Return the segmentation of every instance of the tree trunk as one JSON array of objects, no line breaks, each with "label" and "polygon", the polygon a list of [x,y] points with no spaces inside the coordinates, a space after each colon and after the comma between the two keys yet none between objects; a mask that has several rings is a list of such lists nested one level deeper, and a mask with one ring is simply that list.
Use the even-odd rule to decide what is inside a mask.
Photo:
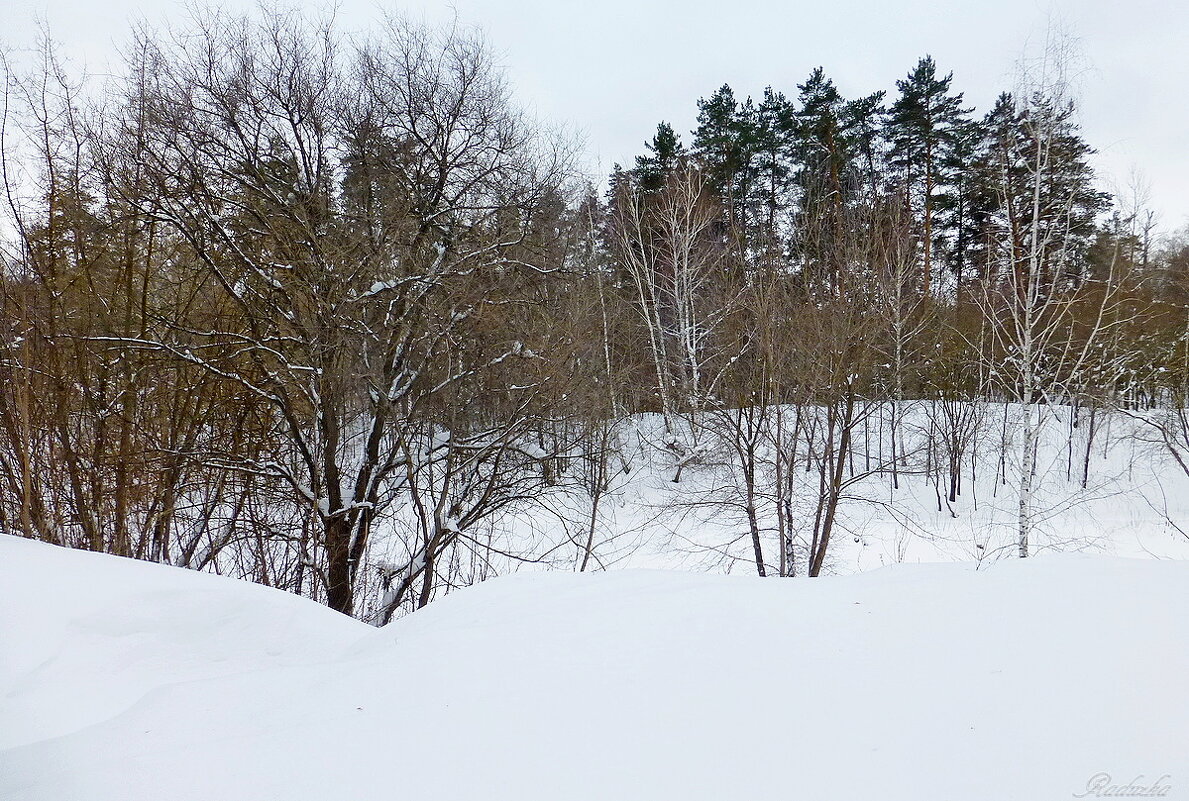
[{"label": "tree trunk", "polygon": [[1018,516],[1019,556],[1023,558],[1029,557],[1030,535],[1032,524],[1031,512],[1034,488],[1033,484],[1034,478],[1036,427],[1033,417],[1034,405],[1026,402],[1023,425],[1023,447],[1020,483]]},{"label": "tree trunk", "polygon": [[327,557],[327,606],[346,615],[353,615],[353,573],[350,554],[350,525],[344,517],[338,516],[324,521],[324,532]]}]

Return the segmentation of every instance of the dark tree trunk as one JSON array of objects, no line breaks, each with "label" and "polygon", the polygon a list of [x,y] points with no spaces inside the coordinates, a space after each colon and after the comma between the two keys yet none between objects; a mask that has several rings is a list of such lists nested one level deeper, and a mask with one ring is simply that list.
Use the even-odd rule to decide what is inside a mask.
[{"label": "dark tree trunk", "polygon": [[350,523],[341,516],[325,521],[324,528],[327,556],[327,606],[346,615],[353,615],[353,581],[350,548]]}]

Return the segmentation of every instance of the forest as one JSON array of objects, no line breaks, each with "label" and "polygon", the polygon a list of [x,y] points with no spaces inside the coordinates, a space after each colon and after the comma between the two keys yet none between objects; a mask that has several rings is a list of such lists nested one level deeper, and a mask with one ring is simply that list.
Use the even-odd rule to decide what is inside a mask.
[{"label": "forest", "polygon": [[461,25],[434,26],[394,16],[365,35],[348,35],[332,21],[282,9],[249,17],[207,12],[167,30],[130,29],[120,71],[99,79],[80,74],[48,43],[31,59],[5,61],[0,136],[0,533],[233,576],[300,594],[371,623],[385,623],[454,589],[518,567],[600,570],[602,520],[617,478],[633,471],[641,420],[672,484],[688,483],[713,464],[730,472],[730,486],[704,501],[731,519],[751,573],[804,579],[831,572],[841,506],[872,476],[894,496],[906,482],[929,482],[940,509],[970,491],[979,449],[997,449],[1001,486],[1013,499],[1010,558],[1034,554],[1042,442],[1057,429],[1069,430],[1065,474],[1084,488],[1091,480],[1091,449],[1105,418],[1129,419],[1176,469],[1189,475],[1189,233],[1160,232],[1142,189],[1104,193],[1080,126],[1063,43],[1054,41],[987,110],[966,103],[958,78],[927,55],[888,78],[896,89],[846,98],[823,64],[798,83],[742,98],[726,84],[697,99],[697,129],[641,131],[642,154],[605,175],[585,174],[574,137],[525,113],[484,36]]}]

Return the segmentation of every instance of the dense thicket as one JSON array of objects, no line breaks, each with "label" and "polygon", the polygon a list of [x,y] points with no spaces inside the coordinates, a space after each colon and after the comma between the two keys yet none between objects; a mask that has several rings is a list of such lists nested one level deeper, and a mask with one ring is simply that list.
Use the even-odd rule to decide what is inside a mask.
[{"label": "dense thicket", "polygon": [[[1147,211],[1099,192],[1065,87],[1045,74],[979,116],[927,56],[895,88],[848,100],[820,67],[787,94],[769,87],[758,103],[723,86],[702,101],[688,148],[666,122],[629,169],[615,168],[605,192],[579,186],[565,145],[518,112],[481,39],[457,29],[435,30],[397,20],[362,41],[291,13],[251,20],[211,16],[163,35],[136,34],[121,72],[94,103],[48,53],[39,70],[7,72],[3,141],[8,209],[0,304],[0,529],[63,544],[232,573],[321,599],[336,609],[380,621],[515,560],[573,551],[576,568],[594,566],[596,520],[617,444],[616,422],[641,411],[662,413],[677,477],[704,454],[707,437],[730,447],[757,572],[818,574],[824,567],[839,502],[856,478],[852,441],[877,414],[890,446],[857,474],[916,471],[901,443],[905,404],[934,401],[926,468],[952,501],[962,492],[962,461],[979,402],[1013,402],[1019,409],[1019,553],[1028,555],[1036,436],[1051,406],[1183,405],[1189,381],[1184,286],[1189,247],[1153,243]],[[536,508],[558,491],[586,499],[567,542],[500,541],[498,520]],[[793,513],[792,471],[813,469],[820,478],[809,515]],[[761,522],[765,501],[775,517],[776,558],[764,555],[771,532]]]}]

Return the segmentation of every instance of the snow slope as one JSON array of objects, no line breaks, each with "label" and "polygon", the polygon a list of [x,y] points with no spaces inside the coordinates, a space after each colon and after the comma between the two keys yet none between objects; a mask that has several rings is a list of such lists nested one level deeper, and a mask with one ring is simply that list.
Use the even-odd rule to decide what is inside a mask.
[{"label": "snow slope", "polygon": [[342,649],[373,629],[295,596],[213,575],[93,553],[64,549],[0,534],[0,749],[70,733],[121,713],[159,686],[283,666]]},{"label": "snow slope", "polygon": [[303,600],[241,582],[0,537],[0,798],[24,801],[271,799],[332,801],[372,798],[643,801],[656,799],[977,800],[1070,798],[1103,772],[1118,782],[1159,782],[1168,798],[1189,797],[1189,563],[1068,554],[983,565],[899,565],[853,576],[792,580],[644,571],[511,576],[459,592],[381,630],[370,629]]}]

